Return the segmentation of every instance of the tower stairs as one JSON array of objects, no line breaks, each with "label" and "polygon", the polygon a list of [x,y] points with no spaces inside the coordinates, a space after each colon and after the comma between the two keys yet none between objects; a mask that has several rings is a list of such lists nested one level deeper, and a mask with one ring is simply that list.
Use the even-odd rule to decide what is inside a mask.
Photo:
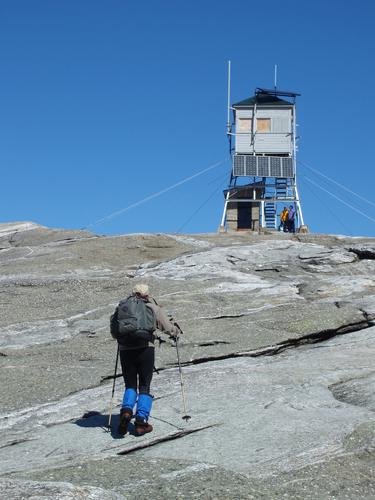
[{"label": "tower stairs", "polygon": [[277,229],[277,212],[278,210],[277,201],[267,201],[267,199],[279,200],[282,202],[286,203],[285,199],[288,193],[288,184],[286,178],[275,178],[275,185],[272,187],[266,188],[265,195],[264,213],[265,221],[265,227],[271,229]]},{"label": "tower stairs", "polygon": [[268,202],[266,201],[264,205],[264,209],[265,225],[266,228],[275,229],[277,221],[276,220],[276,203],[272,202]]},{"label": "tower stairs", "polygon": [[282,200],[286,198],[287,194],[287,187],[288,187],[286,178],[276,178],[275,190],[276,192],[276,199],[278,199]]}]

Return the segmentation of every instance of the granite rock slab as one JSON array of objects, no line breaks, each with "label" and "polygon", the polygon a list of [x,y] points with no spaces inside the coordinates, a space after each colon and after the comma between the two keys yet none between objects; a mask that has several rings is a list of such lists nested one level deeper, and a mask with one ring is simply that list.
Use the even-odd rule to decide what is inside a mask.
[{"label": "granite rock slab", "polygon": [[[79,231],[46,228],[30,222],[0,224],[0,402],[0,481],[7,498],[150,498],[371,498],[374,494],[374,443],[375,263],[373,257],[374,239],[329,235],[291,235],[273,232],[265,234],[138,234],[110,237]],[[156,347],[156,365],[160,370],[153,380],[154,405],[152,415],[153,432],[138,439],[132,431],[123,438],[116,431],[123,386],[120,369],[115,380],[112,433],[107,430],[109,405],[114,373],[116,344],[109,335],[109,316],[116,305],[140,281],[147,282],[157,300],[181,325],[180,349],[190,422],[184,421],[175,345],[165,336],[163,345]],[[123,475],[123,467],[133,470]]]}]

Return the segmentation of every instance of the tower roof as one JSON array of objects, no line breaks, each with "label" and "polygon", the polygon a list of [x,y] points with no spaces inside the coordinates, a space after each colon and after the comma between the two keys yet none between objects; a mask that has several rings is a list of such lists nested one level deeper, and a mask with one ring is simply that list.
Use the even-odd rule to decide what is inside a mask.
[{"label": "tower roof", "polygon": [[294,104],[284,99],[282,99],[277,96],[270,93],[265,93],[259,92],[253,96],[239,102],[233,104],[233,107],[242,107],[253,106],[255,103],[261,105],[271,105],[290,106]]}]

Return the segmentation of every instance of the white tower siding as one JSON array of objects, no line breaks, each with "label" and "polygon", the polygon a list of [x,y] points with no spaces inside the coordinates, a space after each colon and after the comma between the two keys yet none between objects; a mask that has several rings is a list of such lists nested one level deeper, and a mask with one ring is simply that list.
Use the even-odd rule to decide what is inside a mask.
[{"label": "white tower siding", "polygon": [[[235,152],[241,154],[251,154],[255,152],[257,154],[267,153],[276,154],[291,154],[293,149],[292,138],[292,112],[291,108],[282,109],[262,108],[257,108],[255,123],[252,123],[253,117],[253,109],[236,109],[236,129]],[[260,120],[270,119],[270,124],[269,131],[263,132],[257,130],[259,126],[257,122],[258,118]],[[252,144],[252,129],[254,132],[254,139]],[[263,126],[268,125],[263,122]]]}]

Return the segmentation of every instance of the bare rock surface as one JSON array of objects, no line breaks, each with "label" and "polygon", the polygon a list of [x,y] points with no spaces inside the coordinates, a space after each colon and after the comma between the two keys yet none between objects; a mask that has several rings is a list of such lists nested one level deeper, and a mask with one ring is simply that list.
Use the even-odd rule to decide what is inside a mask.
[{"label": "bare rock surface", "polygon": [[[0,224],[0,405],[0,489],[4,498],[349,498],[375,498],[375,366],[375,240],[326,235],[250,234],[223,234],[189,235],[144,234],[104,237],[85,232],[46,228],[30,222]],[[147,282],[159,303],[176,318],[184,332],[180,344],[190,422],[182,420],[181,396],[175,346],[168,340],[156,349],[158,373],[153,380],[154,403],[152,418],[155,432],[137,439],[132,431],[123,438],[116,431],[123,386],[120,374],[116,380],[113,431],[107,429],[116,347],[109,334],[109,314],[138,280]]]}]

